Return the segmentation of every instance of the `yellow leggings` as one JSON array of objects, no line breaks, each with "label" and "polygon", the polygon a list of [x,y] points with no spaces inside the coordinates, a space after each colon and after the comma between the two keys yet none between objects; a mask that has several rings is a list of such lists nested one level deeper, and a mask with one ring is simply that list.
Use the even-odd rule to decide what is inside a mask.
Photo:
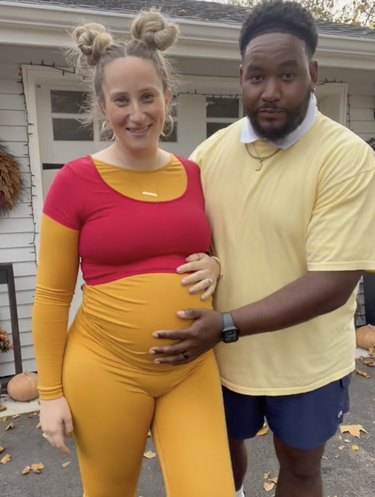
[{"label": "yellow leggings", "polygon": [[[64,392],[72,411],[75,437],[84,490],[84,497],[135,497],[148,432],[150,428],[157,451],[168,497],[233,497],[235,493],[232,474],[219,376],[213,351],[207,353],[191,363],[174,367],[153,364],[152,357],[146,353],[151,342],[128,355],[130,344],[122,347],[118,340],[114,323],[112,334],[102,332],[100,319],[95,317],[95,326],[91,326],[84,312],[80,311],[70,332],[64,358],[63,380]],[[89,299],[86,291],[86,314],[91,312],[88,303]]]}]

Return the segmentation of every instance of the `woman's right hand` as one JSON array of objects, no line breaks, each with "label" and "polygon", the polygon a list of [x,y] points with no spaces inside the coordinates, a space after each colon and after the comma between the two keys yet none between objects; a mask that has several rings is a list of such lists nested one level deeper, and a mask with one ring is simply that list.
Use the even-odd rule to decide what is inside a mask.
[{"label": "woman's right hand", "polygon": [[70,409],[65,397],[59,397],[61,398],[50,400],[40,400],[40,422],[43,436],[52,446],[57,448],[64,454],[69,454],[70,450],[65,443],[65,436],[70,436],[73,431],[73,424]]}]

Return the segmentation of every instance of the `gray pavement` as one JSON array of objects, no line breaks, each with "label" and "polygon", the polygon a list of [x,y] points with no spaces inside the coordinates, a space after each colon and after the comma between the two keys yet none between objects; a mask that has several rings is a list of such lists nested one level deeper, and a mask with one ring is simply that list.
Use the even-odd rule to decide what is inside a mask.
[{"label": "gray pavement", "polygon": [[[23,414],[19,418],[11,420],[16,428],[5,432],[6,423],[0,423],[0,443],[5,449],[0,455],[0,459],[9,452],[13,459],[7,464],[0,464],[0,497],[81,497],[82,493],[74,447],[71,442],[72,453],[70,457],[64,457],[51,448],[41,435],[40,429],[36,428],[39,417]],[[324,489],[324,497],[372,497],[375,493],[375,369],[358,364],[358,368],[367,372],[372,377],[366,378],[354,374],[351,386],[351,410],[345,419],[344,424],[361,424],[367,433],[362,432],[359,439],[347,433],[340,435],[339,433],[328,443],[323,462]],[[263,485],[277,475],[277,465],[272,448],[272,436],[268,433],[247,443],[249,458],[249,471],[245,486],[248,497],[274,497],[274,489],[267,492],[263,489]],[[140,481],[138,495],[144,497],[164,497],[165,495],[157,457],[149,460],[145,458]],[[44,464],[44,468],[40,474],[21,475],[25,466],[40,462]],[[152,448],[152,441],[148,440],[148,448]],[[195,497],[215,497],[213,496],[191,496]],[[268,480],[263,475],[269,475]]]}]

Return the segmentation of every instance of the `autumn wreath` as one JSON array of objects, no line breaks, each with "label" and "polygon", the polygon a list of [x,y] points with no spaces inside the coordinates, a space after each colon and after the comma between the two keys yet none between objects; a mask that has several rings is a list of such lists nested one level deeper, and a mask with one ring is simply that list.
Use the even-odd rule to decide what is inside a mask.
[{"label": "autumn wreath", "polygon": [[7,150],[4,146],[0,144],[0,211],[7,211],[13,208],[17,199],[20,195],[22,187],[22,182],[20,172],[20,166],[18,162]]}]

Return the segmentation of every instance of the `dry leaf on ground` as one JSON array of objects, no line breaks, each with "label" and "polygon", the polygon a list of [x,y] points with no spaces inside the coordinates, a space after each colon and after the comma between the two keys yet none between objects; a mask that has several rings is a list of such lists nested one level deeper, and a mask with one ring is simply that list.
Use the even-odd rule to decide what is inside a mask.
[{"label": "dry leaf on ground", "polygon": [[64,462],[62,465],[63,469],[64,468],[71,464],[71,461],[66,461],[68,462]]},{"label": "dry leaf on ground", "polygon": [[0,404],[0,412],[5,411],[7,408],[4,404]]},{"label": "dry leaf on ground", "polygon": [[3,446],[0,446],[0,453],[2,453],[5,449]]},{"label": "dry leaf on ground", "polygon": [[30,473],[31,472],[38,474],[40,474],[43,469],[44,469],[44,465],[41,463],[37,463],[26,466],[22,471],[22,474],[25,475]]},{"label": "dry leaf on ground", "polygon": [[266,492],[270,492],[275,487],[275,483],[271,482],[264,482],[263,484],[263,488]]},{"label": "dry leaf on ground", "polygon": [[367,372],[360,370],[356,369],[355,372],[356,374],[365,378],[370,378],[370,376]]},{"label": "dry leaf on ground", "polygon": [[340,427],[340,431],[341,433],[348,432],[353,436],[360,438],[360,432],[364,432],[367,433],[367,432],[363,427],[362,425],[358,424],[356,425],[341,425]]},{"label": "dry leaf on ground", "polygon": [[357,445],[352,445],[351,447],[353,451],[358,451],[359,450],[359,446]]},{"label": "dry leaf on ground", "polygon": [[264,479],[268,479],[270,477],[271,473],[269,472],[265,473],[264,472],[263,477]]},{"label": "dry leaf on ground", "polygon": [[256,435],[259,436],[263,436],[267,434],[269,430],[269,427],[265,424],[257,433]]},{"label": "dry leaf on ground", "polygon": [[5,464],[9,463],[12,459],[12,458],[10,454],[7,454],[1,458],[0,461],[1,464]]},{"label": "dry leaf on ground", "polygon": [[147,450],[149,451],[144,452],[144,457],[148,459],[152,459],[152,458],[156,457],[156,453],[151,450]]},{"label": "dry leaf on ground", "polygon": [[4,430],[7,431],[12,430],[16,427],[15,426],[12,422],[10,423],[9,424],[5,426]]}]

